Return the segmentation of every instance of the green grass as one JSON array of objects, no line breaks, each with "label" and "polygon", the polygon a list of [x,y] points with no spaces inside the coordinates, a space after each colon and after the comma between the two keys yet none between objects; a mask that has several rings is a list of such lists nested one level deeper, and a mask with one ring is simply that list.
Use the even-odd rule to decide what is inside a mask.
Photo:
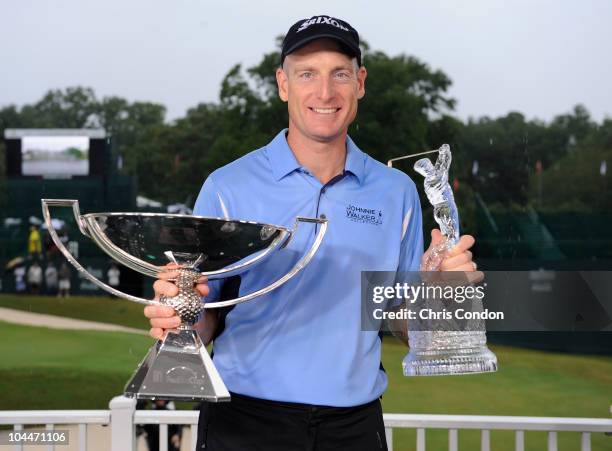
[{"label": "green grass", "polygon": [[0,410],[31,409],[107,409],[110,398],[123,392],[123,387],[138,364],[154,341],[148,337],[130,333],[86,331],[70,331],[24,326],[0,322]]},{"label": "green grass", "polygon": [[113,324],[142,329],[148,329],[148,323],[143,314],[144,306],[136,303],[114,297],[88,296],[77,296],[66,298],[59,298],[51,296],[13,295],[0,295],[0,307],[4,307],[32,312],[41,313]]},{"label": "green grass", "polygon": [[[383,362],[389,376],[389,388],[383,398],[384,412],[537,416],[610,417],[609,408],[612,403],[612,358],[568,355],[497,346],[492,348],[499,358],[500,370],[496,374],[426,378],[406,378],[401,373],[401,362],[407,349],[394,339],[386,339],[383,348]],[[124,385],[153,342],[149,337],[129,333],[57,330],[0,323],[0,410],[27,409],[107,409],[110,398],[122,392]],[[121,306],[109,299],[71,298],[61,303],[77,302],[98,313],[84,318],[112,322],[120,315],[114,308],[131,308],[131,304]],[[512,432],[492,431],[492,450],[501,451],[514,449]],[[394,430],[395,450],[414,450],[415,436],[414,431]],[[447,432],[431,430],[427,432],[428,450],[447,450]],[[475,431],[459,431],[460,449],[469,451],[479,449],[479,433]],[[545,433],[526,433],[527,450],[547,449]],[[559,451],[579,449],[579,434],[559,434]],[[612,437],[593,435],[593,451],[611,449]],[[32,310],[53,305],[37,298],[21,298],[31,303]],[[142,315],[141,306],[135,305],[136,309],[121,315],[125,318]],[[7,296],[0,299],[6,306]],[[135,323],[121,323],[134,327]]]}]

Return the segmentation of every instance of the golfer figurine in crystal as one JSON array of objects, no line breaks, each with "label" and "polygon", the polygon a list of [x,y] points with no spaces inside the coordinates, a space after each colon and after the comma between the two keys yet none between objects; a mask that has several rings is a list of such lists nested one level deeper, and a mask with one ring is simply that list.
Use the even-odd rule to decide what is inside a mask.
[{"label": "golfer figurine in crystal", "polygon": [[[403,371],[406,376],[428,375],[445,375],[490,372],[497,371],[497,357],[487,348],[484,321],[470,324],[470,330],[411,330],[408,326],[408,339],[410,350],[403,362]],[[444,144],[439,149],[398,158],[388,162],[391,167],[392,161],[429,153],[438,153],[435,165],[426,157],[418,160],[414,165],[414,170],[423,176],[425,193],[434,210],[434,218],[440,228],[443,239],[425,256],[421,266],[421,271],[438,271],[449,250],[455,246],[459,240],[459,217],[452,190],[448,182],[448,175],[452,158],[449,144]],[[481,309],[483,305],[474,300],[471,308]]]},{"label": "golfer figurine in crystal", "polygon": [[[248,221],[183,215],[154,213],[93,213],[81,215],[78,200],[42,199],[42,210],[49,233],[57,247],[82,276],[113,295],[146,305],[167,305],[173,307],[183,322],[177,329],[168,331],[163,341],[158,341],[150,350],[125,388],[125,396],[141,399],[155,399],[229,401],[230,395],[193,326],[205,309],[226,307],[248,301],[269,293],[291,279],[309,263],[319,247],[327,230],[327,220],[297,217],[294,229]],[[116,261],[145,275],[156,278],[163,272],[169,272],[167,264],[173,263],[179,295],[173,297],[161,296],[159,300],[149,300],[123,293],[99,280],[87,271],[67,249],[57,235],[50,212],[50,207],[67,207],[71,208],[79,230]],[[194,289],[195,283],[203,276],[210,280],[230,277],[251,269],[286,247],[299,225],[305,223],[318,224],[316,238],[287,274],[279,274],[276,280],[267,286],[234,299],[204,304]]]},{"label": "golfer figurine in crystal", "polygon": [[413,168],[424,177],[424,186],[426,195],[434,210],[434,218],[440,228],[443,238],[428,256],[421,269],[423,271],[434,271],[439,270],[440,265],[447,252],[459,241],[459,223],[458,214],[451,187],[448,182],[448,173],[452,158],[449,145],[445,144],[438,150],[438,157],[435,165],[427,158],[418,159]]}]

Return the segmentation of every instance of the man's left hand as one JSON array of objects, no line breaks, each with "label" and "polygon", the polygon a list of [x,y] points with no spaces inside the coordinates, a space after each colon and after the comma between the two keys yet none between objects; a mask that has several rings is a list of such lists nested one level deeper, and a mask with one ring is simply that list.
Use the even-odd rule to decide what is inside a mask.
[{"label": "man's left hand", "polygon": [[[454,271],[471,272],[476,271],[477,267],[476,263],[472,259],[472,253],[469,249],[475,244],[475,238],[470,235],[462,235],[457,243],[453,248],[449,250],[446,256],[440,266],[440,271]],[[431,233],[432,239],[428,252],[434,247],[442,241],[443,237],[439,229],[433,229]]]}]

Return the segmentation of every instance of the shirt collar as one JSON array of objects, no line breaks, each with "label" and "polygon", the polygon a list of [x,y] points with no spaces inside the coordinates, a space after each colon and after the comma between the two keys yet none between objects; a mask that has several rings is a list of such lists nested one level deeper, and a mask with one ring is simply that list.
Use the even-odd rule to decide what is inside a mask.
[{"label": "shirt collar", "polygon": [[287,129],[283,129],[266,147],[266,151],[269,159],[275,180],[278,181],[288,174],[301,167],[299,163],[296,159],[287,142],[286,135]]},{"label": "shirt collar", "polygon": [[366,156],[356,145],[351,138],[347,135],[346,145],[347,151],[347,155],[345,165],[345,171],[351,172],[354,176],[358,179],[359,183],[363,183],[365,174],[365,168]]},{"label": "shirt collar", "polygon": [[[266,151],[269,159],[275,180],[278,181],[290,173],[301,167],[289,146],[286,137],[287,129],[283,129],[266,147]],[[352,173],[358,180],[362,184],[365,172],[365,154],[360,150],[349,136],[347,136],[346,144],[347,154],[345,165],[345,171]]]}]

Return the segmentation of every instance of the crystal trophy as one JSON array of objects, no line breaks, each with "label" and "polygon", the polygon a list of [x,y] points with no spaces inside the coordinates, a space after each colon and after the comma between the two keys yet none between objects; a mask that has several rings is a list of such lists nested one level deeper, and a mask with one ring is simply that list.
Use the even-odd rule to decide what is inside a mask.
[{"label": "crystal trophy", "polygon": [[[125,388],[125,395],[139,399],[161,399],[211,401],[229,401],[231,396],[193,326],[205,309],[227,307],[251,300],[264,295],[286,283],[307,265],[319,248],[327,229],[327,220],[297,217],[293,229],[279,226],[248,221],[185,215],[154,213],[99,213],[81,214],[77,200],[42,199],[43,216],[52,240],[69,262],[87,279],[104,290],[118,297],[146,305],[167,305],[173,307],[181,319],[181,324],[177,329],[168,331],[165,338],[153,345]],[[86,270],[68,250],[59,238],[50,213],[50,207],[70,207],[80,231],[115,261],[154,279],[162,272],[175,271],[178,295],[170,298],[162,296],[159,300],[149,300],[124,293],[100,281]],[[298,229],[298,225],[306,223],[317,224],[318,231],[312,243],[290,270],[265,287],[234,299],[204,303],[194,289],[194,283],[203,276],[210,280],[227,278],[251,269],[284,249]],[[168,263],[173,263],[175,269],[168,270]]]},{"label": "crystal trophy", "polygon": [[[470,323],[470,330],[411,330],[408,326],[408,340],[410,349],[403,362],[403,371],[405,376],[432,375],[447,375],[492,372],[497,371],[497,357],[487,348],[484,320]],[[421,267],[421,272],[439,271],[441,264],[447,253],[459,240],[459,217],[452,190],[448,182],[448,174],[452,158],[449,144],[444,144],[439,149],[398,158],[389,161],[389,166],[396,160],[431,153],[438,153],[437,159],[434,165],[427,157],[419,159],[414,165],[414,170],[423,176],[425,193],[434,210],[434,218],[440,228],[443,238],[424,258]],[[473,300],[473,307],[480,310],[483,305]]]}]

